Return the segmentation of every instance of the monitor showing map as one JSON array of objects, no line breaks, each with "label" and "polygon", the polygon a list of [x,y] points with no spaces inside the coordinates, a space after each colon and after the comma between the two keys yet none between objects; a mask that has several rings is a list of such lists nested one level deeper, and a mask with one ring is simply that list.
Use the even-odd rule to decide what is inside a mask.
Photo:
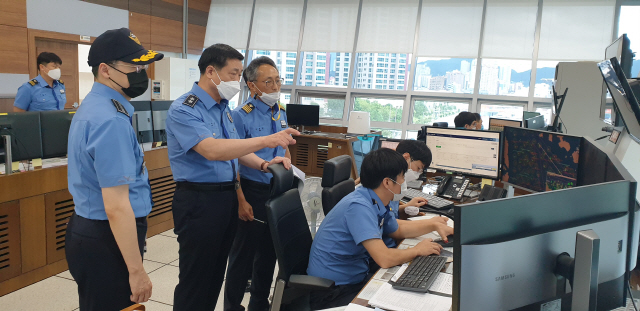
[{"label": "monitor showing map", "polygon": [[505,127],[503,134],[504,138],[501,181],[528,190],[540,192],[568,188],[577,186],[580,153],[581,137],[521,128]]}]

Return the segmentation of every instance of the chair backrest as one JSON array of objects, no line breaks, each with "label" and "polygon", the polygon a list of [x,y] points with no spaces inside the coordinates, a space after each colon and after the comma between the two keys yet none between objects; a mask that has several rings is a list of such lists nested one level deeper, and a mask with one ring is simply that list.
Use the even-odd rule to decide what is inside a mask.
[{"label": "chair backrest", "polygon": [[448,122],[434,122],[433,125],[433,127],[438,127],[447,128],[448,126]]},{"label": "chair backrest", "polygon": [[352,158],[348,155],[340,155],[342,156],[335,157],[325,162],[323,171],[322,184],[322,205],[325,215],[345,196],[355,190],[355,182],[350,177],[352,165]]},{"label": "chair backrest", "polygon": [[268,167],[273,175],[271,198],[266,202],[267,219],[277,257],[279,269],[278,278],[288,282],[290,275],[295,274],[306,274],[312,242],[312,238],[301,200],[298,185],[292,171],[286,169],[280,164],[275,164]]}]

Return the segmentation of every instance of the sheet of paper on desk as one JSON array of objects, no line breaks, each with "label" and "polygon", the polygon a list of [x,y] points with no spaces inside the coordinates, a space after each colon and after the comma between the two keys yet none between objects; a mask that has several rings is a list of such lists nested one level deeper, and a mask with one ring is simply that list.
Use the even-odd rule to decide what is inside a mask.
[{"label": "sheet of paper on desk", "polygon": [[356,297],[365,300],[369,300],[372,298],[382,285],[386,283],[386,282],[378,280],[373,279],[368,282],[368,283],[362,290],[358,296]]},{"label": "sheet of paper on desk", "polygon": [[377,307],[388,310],[403,311],[420,311],[424,310],[437,311],[449,311],[451,307],[452,301],[451,297],[447,297],[425,293],[418,293],[393,289],[389,283],[383,285],[369,302],[371,306]]},{"label": "sheet of paper on desk", "polygon": [[[411,221],[430,219],[436,217],[440,217],[440,215],[434,214],[427,214],[423,216],[411,217],[407,219]],[[454,227],[454,222],[452,219],[448,219],[447,221],[447,225],[451,227]]]},{"label": "sheet of paper on desk", "polygon": [[452,295],[453,277],[453,276],[454,275],[440,272],[439,273],[435,281],[434,281],[428,291],[440,293],[448,295]]},{"label": "sheet of paper on desk", "polygon": [[351,303],[343,310],[346,311],[371,311],[372,309],[359,305]]},{"label": "sheet of paper on desk", "polygon": [[386,269],[379,269],[378,272],[374,275],[372,279],[377,280],[383,281],[384,282],[388,282],[393,277],[400,267],[401,266],[397,266]]},{"label": "sheet of paper on desk", "polygon": [[291,166],[293,170],[295,176],[298,177],[303,183],[305,180],[305,173],[298,168],[292,164]]}]

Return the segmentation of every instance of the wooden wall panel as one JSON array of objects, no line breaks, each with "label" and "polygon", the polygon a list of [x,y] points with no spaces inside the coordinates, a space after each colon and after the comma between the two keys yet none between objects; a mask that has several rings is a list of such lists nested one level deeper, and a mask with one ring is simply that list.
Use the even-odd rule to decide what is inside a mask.
[{"label": "wooden wall panel", "polygon": [[1,282],[14,277],[21,273],[20,221],[19,201],[16,201],[9,202],[0,204],[0,282]]},{"label": "wooden wall panel", "polygon": [[22,266],[22,274],[46,265],[47,263],[46,241],[45,220],[45,207],[44,194],[32,197],[26,198],[20,200],[20,220],[21,242]]},{"label": "wooden wall panel", "polygon": [[27,28],[11,26],[0,25],[0,56],[0,73],[29,74],[28,61],[28,45]]},{"label": "wooden wall panel", "polygon": [[45,169],[19,173],[6,176],[4,175],[0,176],[0,198],[0,202],[5,202],[33,196],[60,190],[67,188],[67,166],[59,166]]},{"label": "wooden wall panel", "polygon": [[5,113],[12,112],[13,110],[13,106],[15,98],[0,98],[0,113]]},{"label": "wooden wall panel", "polygon": [[188,53],[190,54],[201,55],[203,49],[206,31],[206,27],[189,24],[188,27],[188,35],[187,39]]},{"label": "wooden wall panel", "polygon": [[26,0],[0,0],[0,24],[5,25],[27,28],[26,7]]},{"label": "wooden wall panel", "polygon": [[183,38],[182,33],[182,22],[153,16],[151,16],[151,49],[158,51],[163,51],[181,53],[182,51],[182,42]]},{"label": "wooden wall panel", "polygon": [[68,222],[74,211],[75,206],[71,195],[67,189],[59,191],[45,194],[46,224],[46,244],[47,262],[50,264],[66,258],[65,252],[66,234],[66,230]]},{"label": "wooden wall panel", "polygon": [[151,0],[129,0],[129,11],[132,12],[138,13],[140,14],[151,15]]},{"label": "wooden wall panel", "polygon": [[128,10],[129,5],[128,0],[82,0],[87,2],[105,6],[121,9],[126,10]]},{"label": "wooden wall panel", "polygon": [[176,21],[182,22],[183,18],[183,1],[179,0],[174,2],[163,0],[151,0],[151,15],[157,17],[168,19]]},{"label": "wooden wall panel", "polygon": [[189,8],[190,8],[206,12],[209,12],[210,8],[211,0],[189,0],[188,4]]},{"label": "wooden wall panel", "polygon": [[130,12],[129,23],[129,28],[138,38],[143,46],[148,49],[151,45],[151,17],[152,16],[133,12]]}]

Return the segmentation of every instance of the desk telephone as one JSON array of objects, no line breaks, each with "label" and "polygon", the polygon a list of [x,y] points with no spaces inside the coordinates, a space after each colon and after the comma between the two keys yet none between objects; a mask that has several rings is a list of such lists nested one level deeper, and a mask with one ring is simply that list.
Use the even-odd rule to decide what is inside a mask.
[{"label": "desk telephone", "polygon": [[464,193],[469,183],[469,179],[462,176],[446,176],[440,183],[437,189],[437,194],[440,196],[451,199],[461,200]]}]

